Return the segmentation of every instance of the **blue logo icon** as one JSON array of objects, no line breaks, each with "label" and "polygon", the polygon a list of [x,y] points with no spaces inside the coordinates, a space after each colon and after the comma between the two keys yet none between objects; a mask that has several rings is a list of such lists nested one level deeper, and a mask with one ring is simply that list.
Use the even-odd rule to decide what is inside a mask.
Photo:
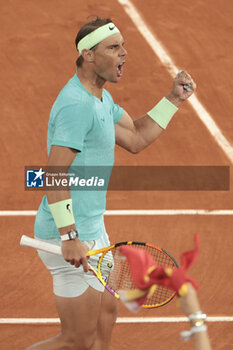
[{"label": "blue logo icon", "polygon": [[44,185],[44,176],[45,172],[44,172],[41,167],[39,170],[26,170],[26,187],[31,188],[36,188],[43,187]]}]

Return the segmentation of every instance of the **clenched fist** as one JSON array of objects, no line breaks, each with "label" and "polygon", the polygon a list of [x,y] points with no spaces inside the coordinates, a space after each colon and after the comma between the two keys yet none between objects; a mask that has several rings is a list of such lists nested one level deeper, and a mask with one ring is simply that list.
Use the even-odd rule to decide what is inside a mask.
[{"label": "clenched fist", "polygon": [[173,87],[173,88],[170,92],[166,97],[171,102],[178,107],[182,102],[190,97],[193,93],[196,88],[196,84],[190,75],[186,71],[182,70],[180,71],[179,71],[174,80]]}]

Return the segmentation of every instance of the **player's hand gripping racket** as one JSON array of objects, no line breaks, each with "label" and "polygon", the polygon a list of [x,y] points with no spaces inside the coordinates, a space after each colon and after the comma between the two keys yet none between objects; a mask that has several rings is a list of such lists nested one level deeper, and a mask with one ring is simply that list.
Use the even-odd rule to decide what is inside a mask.
[{"label": "player's hand gripping racket", "polygon": [[[87,256],[100,255],[97,268],[96,269],[89,265],[89,269],[112,295],[119,299],[118,290],[130,290],[135,288],[131,278],[130,268],[126,258],[120,253],[120,247],[127,245],[146,251],[153,257],[157,265],[164,265],[172,268],[178,266],[173,257],[164,250],[148,243],[131,241],[127,242],[121,242],[99,250],[92,250],[87,253]],[[165,305],[173,299],[176,293],[173,291],[162,286],[158,286],[154,293],[149,297],[146,300],[142,306],[144,308],[156,308]],[[23,235],[19,245],[31,247],[50,253],[62,256],[61,247],[35,239]],[[106,279],[106,271],[108,276]]]}]

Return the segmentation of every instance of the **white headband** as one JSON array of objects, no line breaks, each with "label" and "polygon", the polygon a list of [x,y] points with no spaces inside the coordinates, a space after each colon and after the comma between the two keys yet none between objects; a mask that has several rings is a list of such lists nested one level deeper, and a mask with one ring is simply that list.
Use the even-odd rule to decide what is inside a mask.
[{"label": "white headband", "polygon": [[81,54],[83,49],[90,49],[105,39],[116,33],[120,33],[119,29],[112,23],[108,23],[108,24],[102,26],[98,28],[92,32],[88,34],[83,38],[80,40],[77,46],[80,56]]}]

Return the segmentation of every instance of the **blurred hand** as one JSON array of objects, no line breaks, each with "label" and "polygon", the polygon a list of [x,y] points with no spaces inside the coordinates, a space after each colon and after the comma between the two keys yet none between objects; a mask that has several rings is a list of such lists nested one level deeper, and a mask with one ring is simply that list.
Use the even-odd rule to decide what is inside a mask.
[{"label": "blurred hand", "polygon": [[189,284],[188,282],[188,290],[186,295],[182,297],[179,298],[179,302],[180,306],[183,311],[187,316],[198,311],[200,311],[200,307],[198,299],[196,290],[195,289],[190,282]]}]

